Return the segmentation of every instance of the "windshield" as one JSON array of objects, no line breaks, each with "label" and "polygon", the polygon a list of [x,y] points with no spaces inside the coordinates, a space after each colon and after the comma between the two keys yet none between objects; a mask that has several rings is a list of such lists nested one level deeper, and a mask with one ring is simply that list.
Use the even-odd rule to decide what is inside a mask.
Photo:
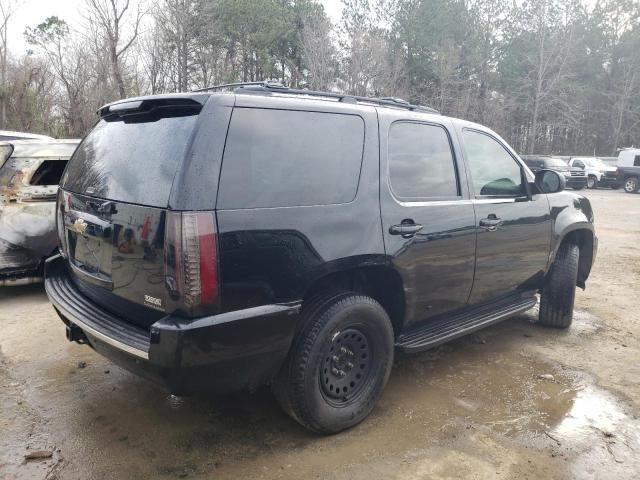
[{"label": "windshield", "polygon": [[177,114],[173,113],[169,116],[156,116],[146,119],[107,118],[100,121],[79,146],[70,161],[61,184],[63,188],[72,192],[108,199],[159,207],[167,206],[174,177],[178,167],[184,159],[190,138],[196,124],[197,113]]},{"label": "windshield", "polygon": [[545,159],[545,165],[548,167],[567,167],[567,165],[563,160],[554,158],[548,158],[550,159]]}]

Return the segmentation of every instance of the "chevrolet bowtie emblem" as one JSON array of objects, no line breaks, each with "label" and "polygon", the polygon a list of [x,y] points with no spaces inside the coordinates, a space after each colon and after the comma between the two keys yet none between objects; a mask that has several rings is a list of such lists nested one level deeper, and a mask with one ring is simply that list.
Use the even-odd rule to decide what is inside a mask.
[{"label": "chevrolet bowtie emblem", "polygon": [[71,230],[81,235],[85,235],[87,228],[87,224],[84,220],[79,218],[75,220],[71,226]]}]

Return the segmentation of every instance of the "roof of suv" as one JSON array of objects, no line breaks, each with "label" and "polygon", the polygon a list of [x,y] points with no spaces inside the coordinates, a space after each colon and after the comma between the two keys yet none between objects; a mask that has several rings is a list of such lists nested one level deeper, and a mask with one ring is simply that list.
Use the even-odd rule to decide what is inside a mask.
[{"label": "roof of suv", "polygon": [[186,93],[154,95],[131,98],[116,101],[102,107],[97,111],[101,116],[118,111],[125,110],[128,104],[133,108],[138,108],[144,101],[176,101],[182,99],[204,104],[207,98],[213,95],[245,94],[293,98],[304,100],[315,100],[337,102],[347,104],[356,104],[399,109],[434,114],[440,114],[437,110],[425,106],[412,104],[400,98],[386,97],[379,98],[375,97],[367,97],[345,94],[288,88],[279,83],[267,82],[250,82],[246,83],[239,83],[227,84],[209,87]]}]

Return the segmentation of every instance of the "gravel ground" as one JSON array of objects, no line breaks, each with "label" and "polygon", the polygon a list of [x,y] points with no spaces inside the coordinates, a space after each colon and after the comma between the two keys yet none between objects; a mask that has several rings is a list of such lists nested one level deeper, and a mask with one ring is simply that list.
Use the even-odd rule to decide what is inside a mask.
[{"label": "gravel ground", "polygon": [[0,479],[249,478],[413,479],[430,478],[533,478],[638,479],[640,442],[640,319],[637,288],[640,283],[640,196],[615,191],[586,191],[594,206],[600,246],[598,258],[586,291],[577,293],[575,323],[569,331],[560,332],[531,325],[535,310],[421,355],[399,358],[381,402],[367,421],[348,432],[325,438],[310,434],[281,413],[268,390],[213,399],[172,397],[117,367],[85,347],[65,341],[64,328],[47,301],[41,286],[0,290]]}]

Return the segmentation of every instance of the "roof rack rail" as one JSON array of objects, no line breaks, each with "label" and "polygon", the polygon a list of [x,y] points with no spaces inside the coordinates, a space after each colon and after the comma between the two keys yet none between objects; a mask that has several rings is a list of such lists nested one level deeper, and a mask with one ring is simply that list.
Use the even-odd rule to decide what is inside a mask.
[{"label": "roof rack rail", "polygon": [[249,87],[252,86],[263,87],[267,87],[275,89],[286,89],[286,87],[280,83],[276,82],[268,81],[255,81],[253,82],[242,82],[222,84],[198,89],[192,91],[192,93],[196,93],[203,92],[235,88]]},{"label": "roof rack rail", "polygon": [[301,89],[293,89],[285,86],[279,82],[267,81],[260,81],[256,82],[244,82],[224,84],[193,90],[194,93],[229,89],[233,89],[237,92],[242,90],[267,92],[272,93],[282,93],[294,95],[303,95],[322,98],[332,98],[344,103],[365,103],[391,107],[402,108],[412,111],[440,114],[440,112],[430,107],[412,104],[405,100],[399,98],[389,97],[369,97]]}]

